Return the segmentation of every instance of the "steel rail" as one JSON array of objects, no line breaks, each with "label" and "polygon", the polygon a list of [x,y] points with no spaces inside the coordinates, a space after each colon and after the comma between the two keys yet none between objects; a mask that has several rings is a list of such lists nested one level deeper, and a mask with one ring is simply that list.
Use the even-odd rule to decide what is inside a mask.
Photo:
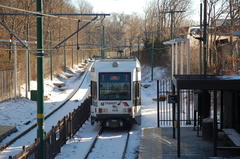
[{"label": "steel rail", "polygon": [[94,139],[94,140],[91,145],[87,153],[84,158],[85,159],[87,159],[88,155],[90,154],[96,143],[99,137],[103,132],[104,131],[104,127],[101,127],[101,128],[98,133]]},{"label": "steel rail", "polygon": [[122,155],[122,159],[126,158],[125,157],[125,156],[127,149],[129,139],[130,135],[131,125],[129,125],[128,128],[128,133],[127,138],[125,144],[124,150]]},{"label": "steel rail", "polygon": [[[89,155],[92,151],[95,146],[98,139],[104,131],[105,129],[106,128],[102,126],[98,133],[94,139],[94,140],[91,145],[87,153],[84,158],[85,159],[87,159]],[[129,125],[125,128],[127,129],[127,134],[126,141],[124,145],[123,151],[121,159],[124,159],[125,157],[125,156],[127,149],[129,139],[130,135],[131,125]]]}]

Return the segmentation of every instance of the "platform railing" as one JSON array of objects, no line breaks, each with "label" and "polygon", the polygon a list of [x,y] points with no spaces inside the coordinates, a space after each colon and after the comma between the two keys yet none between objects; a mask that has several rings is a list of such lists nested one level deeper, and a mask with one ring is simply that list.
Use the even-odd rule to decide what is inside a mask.
[{"label": "platform railing", "polygon": [[[52,127],[52,128],[49,132],[45,133],[45,159],[51,159],[55,157],[59,152],[60,154],[61,147],[66,144],[67,140],[73,137],[74,134],[78,131],[89,117],[90,115],[90,98],[87,98],[80,106],[67,116],[63,117],[62,120],[59,121],[57,125]],[[36,159],[40,158],[39,140],[37,138],[34,143],[27,147],[23,146],[22,151],[17,154],[17,155],[13,156],[9,156],[9,159],[22,159],[20,158],[29,159]]]}]

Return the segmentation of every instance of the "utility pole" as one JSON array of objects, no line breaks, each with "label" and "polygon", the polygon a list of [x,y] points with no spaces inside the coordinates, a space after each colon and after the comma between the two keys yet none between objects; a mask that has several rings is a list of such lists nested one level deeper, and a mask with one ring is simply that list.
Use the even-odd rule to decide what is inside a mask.
[{"label": "utility pole", "polygon": [[170,39],[174,39],[174,29],[173,31],[174,25],[173,27],[174,23],[174,14],[177,13],[182,13],[187,11],[181,11],[169,10],[171,11],[161,12],[159,13],[170,13],[171,14],[171,18],[170,31]]},{"label": "utility pole", "polygon": [[[44,153],[45,155],[44,148],[44,139],[45,141],[44,134],[44,66],[43,55],[44,57],[43,50],[43,18],[41,14],[37,15],[37,51],[38,49],[37,56],[37,126],[38,124],[37,132],[37,137],[40,141],[39,149],[40,155],[40,159],[44,159],[45,158]],[[37,12],[42,13],[42,0],[37,0]]]},{"label": "utility pole", "polygon": [[205,76],[207,73],[207,58],[206,60],[207,52],[207,0],[204,0],[204,16],[203,23],[204,27],[203,38],[203,48],[204,46],[203,51],[203,62],[204,70],[203,68],[204,74]]},{"label": "utility pole", "polygon": [[[200,45],[199,48],[200,46],[199,53],[199,57],[200,71],[199,69],[200,73],[201,76],[202,72],[202,40],[199,40]],[[200,36],[202,39],[202,1],[200,4]]]},{"label": "utility pole", "polygon": [[154,44],[155,40],[154,42],[155,36],[154,38],[154,33],[161,33],[159,32],[145,32],[147,33],[151,33],[152,35],[152,41],[151,54],[151,81],[153,81],[153,74],[154,60]]},{"label": "utility pole", "polygon": [[[52,50],[50,50],[50,74],[51,82],[53,79],[53,61]],[[52,33],[50,30],[50,48],[52,48]]]},{"label": "utility pole", "polygon": [[138,36],[138,60],[140,60],[140,49],[139,42],[140,36]]},{"label": "utility pole", "polygon": [[[138,58],[140,61],[140,38],[143,36],[136,36],[138,39]],[[135,38],[135,37],[134,36],[134,38]]]},{"label": "utility pole", "polygon": [[153,81],[153,74],[154,60],[154,32],[152,32],[152,43],[151,56],[151,62],[152,60],[151,64],[152,62],[151,75],[151,81]]},{"label": "utility pole", "polygon": [[101,58],[104,59],[105,59],[106,54],[105,56],[106,53],[105,52],[106,47],[105,46],[105,28],[103,25],[102,34],[102,45]]},{"label": "utility pole", "polygon": [[[27,77],[26,85],[27,87],[27,91],[30,91],[30,60],[29,49],[27,49],[27,57],[26,55],[27,59],[26,57],[27,67],[27,73],[26,71]],[[29,22],[26,26],[26,34],[27,32],[26,37],[26,41],[30,40],[29,39]]]}]

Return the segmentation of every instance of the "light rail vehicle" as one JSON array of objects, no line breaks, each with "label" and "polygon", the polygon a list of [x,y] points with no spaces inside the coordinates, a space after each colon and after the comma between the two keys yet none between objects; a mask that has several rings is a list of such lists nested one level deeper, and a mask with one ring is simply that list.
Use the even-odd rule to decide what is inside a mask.
[{"label": "light rail vehicle", "polygon": [[141,68],[140,63],[137,58],[133,57],[117,57],[111,58],[103,59],[95,61],[91,69],[90,75],[91,81],[91,122],[92,126],[95,122],[100,122],[102,126],[109,127],[122,127],[128,124],[141,124]]}]

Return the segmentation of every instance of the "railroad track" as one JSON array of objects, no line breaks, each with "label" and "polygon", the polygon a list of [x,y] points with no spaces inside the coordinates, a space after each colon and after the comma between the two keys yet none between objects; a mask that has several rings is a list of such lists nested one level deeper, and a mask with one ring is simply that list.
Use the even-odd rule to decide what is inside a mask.
[{"label": "railroad track", "polygon": [[[66,103],[70,101],[73,96],[78,92],[82,85],[85,79],[89,73],[90,72],[85,70],[82,74],[79,75],[82,76],[82,79],[79,85],[79,87],[72,92],[65,101],[52,111],[47,115],[46,115],[44,119],[47,120],[49,118],[60,109],[65,105],[66,105]],[[5,149],[21,138],[37,127],[37,123],[34,124],[30,127],[18,135],[2,146],[0,148],[0,152],[4,151]],[[91,68],[91,63],[90,65],[85,69],[89,69],[90,66]]]},{"label": "railroad track", "polygon": [[129,127],[119,128],[115,129],[107,128],[102,127],[99,132],[95,138],[84,159],[91,158],[120,158],[124,159],[126,152],[128,144],[130,134],[131,126],[127,126]]}]

